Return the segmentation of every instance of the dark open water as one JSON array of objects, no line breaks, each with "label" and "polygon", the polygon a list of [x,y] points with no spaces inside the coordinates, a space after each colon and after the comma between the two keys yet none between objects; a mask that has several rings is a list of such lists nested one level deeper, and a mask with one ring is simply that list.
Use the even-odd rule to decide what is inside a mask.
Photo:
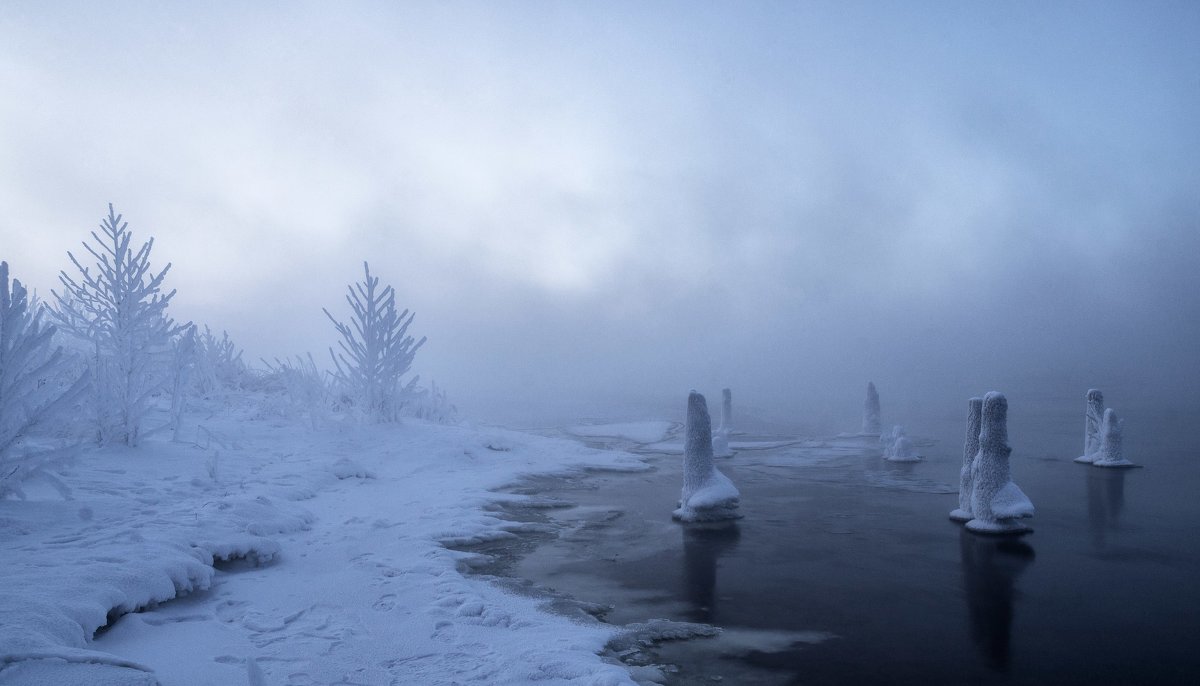
[{"label": "dark open water", "polygon": [[659,617],[716,624],[731,637],[662,644],[633,660],[679,665],[675,683],[711,683],[714,675],[736,684],[1069,684],[1200,683],[1200,455],[1177,416],[1128,413],[1125,455],[1146,468],[1110,471],[1074,463],[1082,443],[1082,398],[1027,402],[1009,396],[1013,477],[1037,506],[1033,534],[1017,539],[984,538],[968,533],[945,517],[955,504],[963,419],[947,416],[909,422],[910,435],[930,439],[918,449],[927,458],[914,466],[886,463],[876,448],[856,449],[843,443],[742,452],[718,465],[741,490],[744,518],[728,525],[682,526],[669,520],[681,482],[679,456],[651,456],[654,472],[544,483],[540,490],[577,504],[549,515],[563,530],[515,563],[510,572],[583,600],[614,605],[606,620],[621,624]]}]

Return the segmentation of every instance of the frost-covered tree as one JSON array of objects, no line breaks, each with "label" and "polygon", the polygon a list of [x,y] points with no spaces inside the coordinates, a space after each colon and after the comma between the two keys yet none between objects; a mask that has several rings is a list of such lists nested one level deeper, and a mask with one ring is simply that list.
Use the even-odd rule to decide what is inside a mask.
[{"label": "frost-covered tree", "polygon": [[364,281],[348,287],[347,301],[353,311],[349,326],[336,319],[327,309],[323,310],[343,339],[339,341],[340,352],[329,349],[335,366],[334,379],[349,398],[359,416],[367,421],[384,422],[397,420],[406,398],[416,389],[416,376],[403,386],[400,379],[409,369],[417,351],[426,341],[424,337],[417,341],[406,333],[415,316],[407,310],[397,313],[394,289],[390,286],[379,288],[379,278],[371,276],[368,263],[364,262]]},{"label": "frost-covered tree", "polygon": [[62,484],[47,470],[71,456],[73,449],[56,446],[30,446],[28,440],[33,432],[64,409],[82,393],[87,383],[86,375],[64,384],[57,382],[70,367],[62,350],[50,344],[56,328],[43,322],[41,307],[32,307],[26,289],[15,278],[10,284],[8,263],[0,261],[0,499],[11,493],[22,497],[21,482],[34,477],[43,477],[62,490]]},{"label": "frost-covered tree", "polygon": [[94,267],[86,267],[69,251],[68,256],[80,273],[74,278],[63,271],[59,277],[63,292],[52,291],[58,306],[51,310],[62,331],[87,344],[93,391],[91,402],[98,443],[113,442],[134,446],[144,434],[143,425],[151,408],[151,397],[168,389],[171,382],[170,365],[173,338],[189,325],[178,325],[165,313],[175,291],[163,293],[163,283],[170,264],[157,273],[151,271],[149,258],[154,242],[152,238],[134,250],[128,225],[109,203],[109,213],[91,234],[94,244],[82,243],[85,249],[96,261]]},{"label": "frost-covered tree", "polygon": [[242,352],[230,338],[228,332],[222,330],[222,335],[219,339],[206,325],[203,333],[196,336],[196,374],[195,383],[200,394],[208,395],[223,389],[237,389],[242,387],[248,379],[248,369],[242,358]]}]

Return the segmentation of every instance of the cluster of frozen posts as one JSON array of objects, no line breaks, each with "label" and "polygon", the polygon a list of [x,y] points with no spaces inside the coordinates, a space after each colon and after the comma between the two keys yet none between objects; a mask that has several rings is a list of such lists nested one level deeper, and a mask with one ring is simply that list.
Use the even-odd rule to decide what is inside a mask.
[{"label": "cluster of frozen posts", "polygon": [[[1012,480],[1009,462],[1011,448],[1007,442],[1007,399],[1002,393],[994,391],[969,400],[963,464],[960,473],[959,506],[948,515],[953,521],[965,522],[966,529],[981,534],[1014,535],[1031,532],[1031,528],[1020,521],[1033,515],[1034,508],[1030,500]],[[679,507],[673,514],[674,518],[687,523],[738,518],[739,492],[729,479],[714,465],[714,456],[733,456],[728,446],[732,423],[731,390],[723,389],[722,424],[714,433],[704,396],[694,390],[690,392],[685,426],[684,481]],[[1111,408],[1105,410],[1101,391],[1092,388],[1086,395],[1084,454],[1074,461],[1102,467],[1136,467],[1122,453],[1122,422]],[[885,459],[902,462],[919,460],[902,426],[895,426],[890,437],[881,437]],[[879,396],[873,383],[868,383],[862,436],[881,436]]]}]

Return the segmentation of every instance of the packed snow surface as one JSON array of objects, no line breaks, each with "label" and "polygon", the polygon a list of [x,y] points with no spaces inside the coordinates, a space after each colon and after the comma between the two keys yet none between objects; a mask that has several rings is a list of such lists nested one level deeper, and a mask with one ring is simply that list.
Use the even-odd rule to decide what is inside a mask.
[{"label": "packed snow surface", "polygon": [[633,684],[626,669],[598,655],[618,628],[543,613],[536,599],[513,595],[460,571],[473,556],[444,546],[510,537],[524,525],[500,519],[483,508],[496,500],[525,497],[493,492],[525,475],[574,472],[588,468],[643,470],[644,464],[628,453],[592,450],[576,443],[492,429],[449,427],[411,420],[401,425],[339,426],[315,432],[280,420],[256,419],[251,411],[225,410],[184,432],[185,442],[149,439],[139,448],[89,449],[64,476],[74,500],[30,489],[30,500],[0,502],[0,684],[335,684]]}]

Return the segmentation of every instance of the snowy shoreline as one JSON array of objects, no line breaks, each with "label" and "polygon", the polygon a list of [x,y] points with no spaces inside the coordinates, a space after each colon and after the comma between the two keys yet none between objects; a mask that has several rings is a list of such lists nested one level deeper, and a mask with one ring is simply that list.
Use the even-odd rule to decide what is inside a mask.
[{"label": "snowy shoreline", "polygon": [[[599,656],[620,627],[581,623],[543,611],[537,599],[513,594],[461,571],[470,555],[447,547],[513,537],[524,525],[499,518],[485,508],[529,498],[499,491],[530,475],[576,475],[590,469],[641,471],[648,467],[630,453],[594,450],[574,442],[491,428],[449,427],[411,420],[401,425],[340,427],[314,432],[285,421],[253,419],[229,410],[184,432],[193,442],[149,441],[138,449],[89,449],[65,475],[73,501],[33,491],[29,502],[0,501],[0,552],[8,561],[0,573],[0,684],[194,684],[213,683],[318,684],[349,680],[362,683],[490,683],[633,684],[626,669]],[[225,566],[219,561],[245,559],[249,561]]]}]

